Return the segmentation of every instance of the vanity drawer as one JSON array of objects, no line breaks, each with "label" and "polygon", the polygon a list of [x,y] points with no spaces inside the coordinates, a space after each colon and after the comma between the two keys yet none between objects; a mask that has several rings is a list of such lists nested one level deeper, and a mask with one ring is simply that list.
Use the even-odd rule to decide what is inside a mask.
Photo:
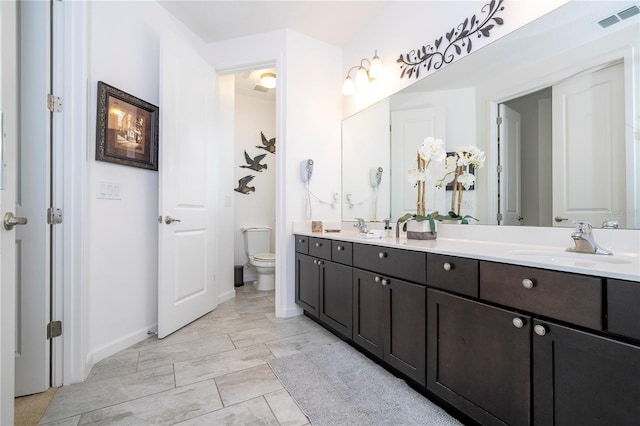
[{"label": "vanity drawer", "polygon": [[479,295],[481,299],[522,310],[598,330],[602,330],[602,289],[603,279],[599,278],[513,265],[487,262],[480,262],[480,287]]},{"label": "vanity drawer", "polygon": [[309,237],[309,255],[315,257],[327,260],[331,260],[331,240],[313,237]]},{"label": "vanity drawer", "polygon": [[427,285],[431,287],[438,288],[478,298],[478,280],[479,260],[462,258],[451,256],[427,253]]},{"label": "vanity drawer", "polygon": [[351,266],[352,264],[353,243],[349,242],[337,241],[331,241],[331,260],[340,263]]},{"label": "vanity drawer", "polygon": [[295,251],[299,253],[305,254],[309,254],[309,237],[304,236],[300,235],[295,235]]},{"label": "vanity drawer", "polygon": [[359,244],[354,244],[353,251],[353,265],[356,267],[378,273],[386,276],[390,276],[421,284],[426,284],[426,253],[385,247],[373,245]]},{"label": "vanity drawer", "polygon": [[611,333],[635,339],[640,341],[640,282],[634,282],[612,279],[608,279],[607,282],[607,331]]}]

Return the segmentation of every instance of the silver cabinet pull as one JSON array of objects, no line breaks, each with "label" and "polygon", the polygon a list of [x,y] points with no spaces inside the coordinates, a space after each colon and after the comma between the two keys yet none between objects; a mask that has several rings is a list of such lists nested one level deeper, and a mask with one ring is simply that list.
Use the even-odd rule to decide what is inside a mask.
[{"label": "silver cabinet pull", "polygon": [[524,327],[525,323],[521,318],[517,317],[515,317],[514,319],[513,317],[512,323],[514,326],[515,327],[519,329]]},{"label": "silver cabinet pull", "polygon": [[382,259],[387,257],[387,254],[384,252],[380,252],[378,256],[381,260]]},{"label": "silver cabinet pull", "polygon": [[529,289],[533,288],[534,284],[534,282],[530,279],[526,278],[522,280],[522,286],[527,289]]},{"label": "silver cabinet pull", "polygon": [[315,260],[314,258],[313,263],[317,265],[318,264],[318,260],[316,258]]},{"label": "silver cabinet pull", "polygon": [[444,263],[443,268],[445,271],[449,271],[453,269],[453,265],[449,263]]},{"label": "silver cabinet pull", "polygon": [[380,277],[376,276],[375,275],[374,281],[376,282],[380,282]]},{"label": "silver cabinet pull", "polygon": [[337,246],[337,251],[342,251],[343,249],[343,247],[341,246]]},{"label": "silver cabinet pull", "polygon": [[303,239],[299,239],[298,241],[299,243],[303,243],[306,241]]},{"label": "silver cabinet pull", "polygon": [[382,285],[385,286],[389,284],[389,280],[385,279],[382,279],[381,282]]},{"label": "silver cabinet pull", "polygon": [[568,220],[568,218],[566,218],[559,216],[555,216],[554,218],[555,222],[569,221]]},{"label": "silver cabinet pull", "polygon": [[322,245],[323,244],[318,242],[316,243],[315,244],[316,247],[321,247]]},{"label": "silver cabinet pull", "polygon": [[547,330],[545,326],[541,325],[535,325],[534,327],[534,331],[537,335],[542,336],[544,336],[547,332]]},{"label": "silver cabinet pull", "polygon": [[181,222],[181,220],[179,219],[173,218],[170,216],[166,216],[165,218],[165,222],[166,224],[170,224],[174,222]]},{"label": "silver cabinet pull", "polygon": [[25,225],[28,223],[28,219],[25,217],[17,217],[11,212],[7,212],[4,217],[4,228],[7,230],[11,230],[17,225]]}]

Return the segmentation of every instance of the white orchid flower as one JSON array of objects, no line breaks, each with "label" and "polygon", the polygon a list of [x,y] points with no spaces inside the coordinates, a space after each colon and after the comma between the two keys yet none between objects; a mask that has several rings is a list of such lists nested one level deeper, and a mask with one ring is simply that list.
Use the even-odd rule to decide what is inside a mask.
[{"label": "white orchid flower", "polygon": [[465,172],[458,176],[458,182],[467,190],[473,185],[475,181],[475,177],[472,173]]}]

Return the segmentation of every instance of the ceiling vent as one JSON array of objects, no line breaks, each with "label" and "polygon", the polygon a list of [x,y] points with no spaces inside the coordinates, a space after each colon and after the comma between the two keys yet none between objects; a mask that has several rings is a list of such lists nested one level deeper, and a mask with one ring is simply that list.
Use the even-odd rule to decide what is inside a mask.
[{"label": "ceiling vent", "polygon": [[640,14],[640,8],[636,5],[628,8],[622,11],[601,20],[597,22],[602,28],[606,28],[621,21],[629,18],[636,15]]},{"label": "ceiling vent", "polygon": [[255,85],[254,90],[257,91],[265,93],[268,92],[268,88],[263,87],[265,86],[259,85]]}]

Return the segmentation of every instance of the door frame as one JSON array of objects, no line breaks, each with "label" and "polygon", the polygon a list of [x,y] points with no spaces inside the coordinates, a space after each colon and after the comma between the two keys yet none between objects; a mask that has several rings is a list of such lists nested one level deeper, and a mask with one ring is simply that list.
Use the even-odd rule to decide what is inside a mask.
[{"label": "door frame", "polygon": [[[593,57],[579,63],[572,63],[559,71],[555,71],[536,80],[535,85],[528,86],[524,89],[520,86],[511,89],[489,100],[489,140],[490,145],[487,149],[487,187],[489,191],[489,199],[487,224],[498,225],[497,216],[499,210],[497,197],[499,193],[498,178],[499,155],[498,148],[499,131],[497,123],[498,113],[498,105],[554,85],[561,81],[583,73],[592,72],[598,69],[604,68],[622,59],[624,68],[624,82],[625,88],[639,87],[640,83],[634,76],[634,53],[632,47],[624,47]],[[634,107],[633,90],[624,90],[625,114],[625,139],[627,166],[627,182],[640,182],[640,171],[629,167],[635,159],[640,158],[640,152],[634,148],[633,139],[633,126],[628,124],[636,122],[633,116]],[[626,198],[628,210],[637,210],[640,206],[640,187],[628,184]],[[640,227],[640,223],[634,223],[631,216],[627,226],[635,229]]]}]

